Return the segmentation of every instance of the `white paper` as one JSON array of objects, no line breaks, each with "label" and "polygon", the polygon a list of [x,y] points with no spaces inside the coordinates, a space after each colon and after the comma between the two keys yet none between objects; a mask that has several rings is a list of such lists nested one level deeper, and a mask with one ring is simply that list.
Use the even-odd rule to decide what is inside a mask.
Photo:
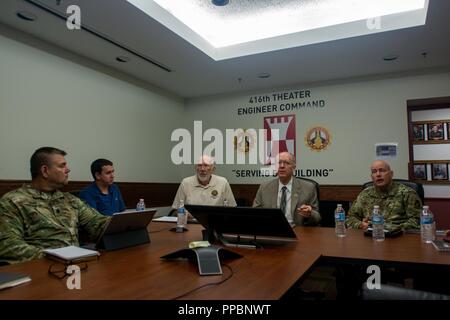
[{"label": "white paper", "polygon": [[177,217],[175,216],[164,216],[154,219],[153,220],[153,221],[160,222],[169,222],[176,223],[177,221]]}]

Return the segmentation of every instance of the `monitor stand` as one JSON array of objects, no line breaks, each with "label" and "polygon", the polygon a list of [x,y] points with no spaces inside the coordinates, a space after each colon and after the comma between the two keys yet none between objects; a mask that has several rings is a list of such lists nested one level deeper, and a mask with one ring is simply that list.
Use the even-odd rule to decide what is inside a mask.
[{"label": "monitor stand", "polygon": [[240,235],[236,235],[236,240],[232,241],[229,240],[222,235],[218,235],[218,239],[224,246],[229,247],[244,248],[248,248],[253,249],[262,248],[262,245],[258,244],[257,240],[255,235],[253,239],[246,238],[246,239],[241,238]]},{"label": "monitor stand", "polygon": [[232,237],[236,238],[231,241],[224,236],[211,229],[202,230],[203,241],[207,241],[212,244],[218,242],[222,244],[227,247],[244,248],[256,249],[257,248],[262,248],[261,244],[258,244],[256,240],[256,235],[252,238],[247,237],[241,238],[239,234]]},{"label": "monitor stand", "polygon": [[208,241],[210,243],[220,243],[227,247],[243,248],[258,249],[266,247],[277,247],[286,245],[293,242],[297,242],[297,239],[290,239],[275,237],[258,237],[254,235],[224,234],[218,233],[213,230],[203,230],[202,232],[204,241]]}]

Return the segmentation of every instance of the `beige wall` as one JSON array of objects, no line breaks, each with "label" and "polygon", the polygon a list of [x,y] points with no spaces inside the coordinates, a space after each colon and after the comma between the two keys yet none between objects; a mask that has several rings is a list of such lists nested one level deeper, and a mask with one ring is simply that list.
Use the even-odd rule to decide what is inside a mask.
[{"label": "beige wall", "polygon": [[[359,184],[370,179],[368,165],[375,157],[375,143],[398,142],[398,160],[390,161],[398,178],[407,178],[407,165],[409,160],[406,101],[412,99],[446,96],[450,95],[450,72],[421,75],[415,75],[368,80],[362,79],[334,84],[292,87],[251,93],[193,99],[187,102],[190,120],[186,127],[190,129],[194,120],[203,119],[203,130],[210,128],[218,128],[222,130],[226,128],[262,128],[264,116],[296,114],[297,168],[304,169],[328,168],[334,171],[327,177],[310,177],[324,184]],[[305,100],[323,99],[327,102],[324,108],[269,113],[249,115],[237,115],[238,106],[249,106],[249,97],[279,92],[305,89],[311,90],[311,98]],[[304,139],[307,129],[317,125],[325,126],[331,132],[332,142],[327,149],[320,152],[313,151],[305,146]],[[259,183],[270,178],[236,177],[235,169],[257,169],[261,166],[223,165],[218,167],[218,172],[226,176],[234,183]]]},{"label": "beige wall", "polygon": [[28,162],[32,151],[39,147],[48,145],[62,148],[68,152],[67,158],[72,171],[70,176],[70,180],[90,180],[89,164],[98,157],[105,157],[115,162],[117,181],[172,182],[179,181],[180,174],[177,167],[170,163],[170,135],[173,129],[180,126],[184,109],[183,100],[166,94],[160,94],[158,90],[148,90],[111,76],[8,38],[0,36],[0,179],[29,179]]},{"label": "beige wall", "polygon": [[[47,145],[59,147],[69,152],[68,158],[72,171],[71,180],[90,180],[89,165],[94,158],[105,157],[114,161],[117,171],[117,181],[146,182],[178,182],[184,176],[192,174],[194,167],[187,165],[176,166],[171,164],[171,151],[176,142],[169,141],[173,129],[184,127],[192,131],[194,120],[203,120],[203,131],[209,128],[217,128],[223,131],[227,128],[262,128],[264,116],[296,114],[298,169],[334,169],[328,177],[310,177],[324,184],[358,184],[369,179],[368,166],[374,157],[374,143],[396,141],[399,145],[398,159],[391,162],[397,177],[406,178],[408,161],[406,100],[449,95],[450,72],[391,77],[382,79],[362,79],[325,85],[295,86],[262,91],[201,98],[186,101],[157,89],[149,89],[46,52],[4,36],[0,36],[0,136],[0,179],[29,179],[28,161],[32,151],[40,146]],[[238,107],[250,106],[248,101],[250,96],[306,89],[311,91],[311,100],[326,100],[325,108],[246,115],[237,115]],[[305,130],[316,125],[326,126],[332,136],[332,142],[325,151],[318,152],[312,151],[304,145]],[[259,183],[269,178],[237,178],[234,169],[259,169],[260,165],[219,165],[217,173],[226,176],[233,183]]]}]

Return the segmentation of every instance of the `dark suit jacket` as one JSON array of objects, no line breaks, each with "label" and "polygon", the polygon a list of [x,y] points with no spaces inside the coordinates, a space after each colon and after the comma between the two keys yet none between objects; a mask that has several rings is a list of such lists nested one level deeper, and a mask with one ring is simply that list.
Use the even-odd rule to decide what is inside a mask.
[{"label": "dark suit jacket", "polygon": [[[318,201],[315,186],[313,183],[304,180],[298,179],[294,177],[292,182],[291,207],[291,212],[294,218],[295,225],[316,225],[320,222],[321,217],[318,211]],[[279,179],[278,178],[262,184],[261,185],[258,190],[253,206],[254,207],[277,208],[277,203]],[[295,210],[303,204],[311,205],[313,209],[309,218],[305,218],[296,212]]]}]

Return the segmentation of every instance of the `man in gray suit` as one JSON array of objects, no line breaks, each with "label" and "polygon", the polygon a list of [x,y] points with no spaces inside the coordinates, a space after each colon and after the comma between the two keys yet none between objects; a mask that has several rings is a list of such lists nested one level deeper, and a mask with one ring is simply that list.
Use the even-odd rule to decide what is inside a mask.
[{"label": "man in gray suit", "polygon": [[318,206],[318,200],[315,186],[313,183],[295,178],[293,174],[296,167],[296,159],[291,153],[283,152],[277,156],[278,174],[278,178],[262,184],[260,186],[252,207],[281,208],[285,214],[288,221],[292,226],[299,225],[317,225],[320,221],[321,217],[317,210]]}]

